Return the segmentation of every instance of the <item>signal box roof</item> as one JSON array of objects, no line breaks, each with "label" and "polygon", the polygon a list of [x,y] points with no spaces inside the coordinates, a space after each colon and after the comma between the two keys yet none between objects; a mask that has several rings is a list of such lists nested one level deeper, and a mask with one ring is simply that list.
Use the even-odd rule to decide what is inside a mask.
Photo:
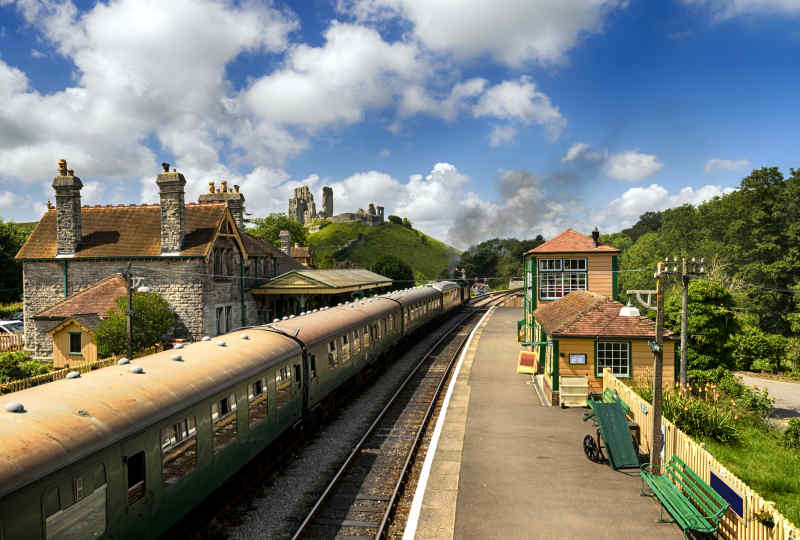
[{"label": "signal box roof", "polygon": [[605,244],[599,244],[595,248],[593,238],[579,233],[572,229],[568,229],[551,239],[537,247],[526,252],[526,255],[533,254],[568,253],[589,253],[593,252],[608,253],[619,253],[621,250]]}]

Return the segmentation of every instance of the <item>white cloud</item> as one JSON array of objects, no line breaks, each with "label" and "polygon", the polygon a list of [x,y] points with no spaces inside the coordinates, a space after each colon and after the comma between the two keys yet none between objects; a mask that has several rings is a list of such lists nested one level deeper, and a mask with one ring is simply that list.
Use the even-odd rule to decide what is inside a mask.
[{"label": "white cloud", "polygon": [[655,155],[640,153],[637,149],[623,152],[610,155],[605,165],[605,171],[608,176],[619,180],[638,181],[659,171],[664,166]]},{"label": "white cloud", "polygon": [[566,127],[567,121],[561,114],[558,107],[552,105],[550,98],[543,93],[536,90],[536,86],[527,76],[523,76],[517,81],[505,81],[489,88],[481,97],[473,109],[473,116],[478,117],[488,117],[511,121],[517,121],[527,125],[533,122],[543,126],[551,140],[557,139]]},{"label": "white cloud", "polygon": [[739,170],[748,168],[751,163],[747,160],[729,160],[716,158],[712,158],[707,161],[704,167],[704,172],[707,173],[711,172],[716,169],[731,170]]},{"label": "white cloud", "polygon": [[725,188],[715,185],[705,185],[698,188],[685,187],[672,194],[664,187],[658,184],[652,184],[646,187],[634,187],[627,190],[617,198],[608,203],[605,210],[597,214],[596,218],[610,227],[610,230],[618,230],[632,224],[642,214],[649,211],[658,211],[686,204],[698,205],[715,197],[732,192],[734,188]]},{"label": "white cloud", "polygon": [[492,147],[497,147],[505,143],[513,141],[514,138],[517,132],[515,128],[511,125],[493,125],[489,137],[489,145]]},{"label": "white cloud", "polygon": [[742,15],[755,14],[780,15],[800,15],[800,3],[796,0],[681,0],[684,4],[691,5],[708,9],[715,20],[720,21]]},{"label": "white cloud", "polygon": [[579,142],[572,145],[568,150],[564,157],[561,158],[561,162],[564,163],[571,161],[577,158],[587,150],[591,145],[587,143]]},{"label": "white cloud", "polygon": [[627,6],[627,0],[536,0],[496,3],[479,0],[468,0],[456,3],[446,0],[339,0],[339,9],[353,15],[358,19],[380,21],[400,17],[410,21],[414,38],[436,53],[452,54],[458,60],[489,55],[506,65],[517,67],[528,62],[551,63],[562,62],[567,52],[585,35],[602,31],[606,17],[611,11]]},{"label": "white cloud", "polygon": [[38,59],[43,58],[47,56],[46,53],[34,48],[33,47],[30,51],[31,58],[32,57]]},{"label": "white cloud", "polygon": [[278,124],[300,126],[311,130],[337,123],[348,124],[360,122],[366,109],[386,106],[410,84],[421,81],[426,73],[426,68],[416,45],[401,42],[387,43],[375,30],[362,26],[334,22],[324,33],[325,43],[322,47],[299,45],[291,47],[283,68],[255,81],[243,96],[247,106],[265,121]]},{"label": "white cloud", "polygon": [[400,102],[399,111],[400,116],[405,117],[421,113],[451,121],[455,120],[461,110],[469,106],[472,101],[483,93],[487,83],[484,78],[473,78],[454,85],[447,96],[440,98],[432,96],[427,89],[420,85],[410,86],[403,91],[402,98]]}]

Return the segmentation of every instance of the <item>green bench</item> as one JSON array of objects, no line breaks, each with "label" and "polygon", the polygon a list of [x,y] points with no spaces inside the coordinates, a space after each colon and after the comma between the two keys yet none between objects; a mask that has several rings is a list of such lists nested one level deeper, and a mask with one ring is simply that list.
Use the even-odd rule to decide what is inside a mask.
[{"label": "green bench", "polygon": [[[688,539],[687,530],[708,534],[717,532],[718,524],[729,507],[728,503],[681,460],[674,454],[664,466],[666,474],[654,474],[647,470],[649,464],[643,465],[641,470],[642,486],[642,495],[655,497],[662,503],[660,522],[677,522],[683,531],[684,538]],[[663,513],[665,507],[673,520],[664,520]],[[646,493],[645,484],[652,492]]]},{"label": "green bench", "polygon": [[620,404],[624,411],[627,416],[630,411],[630,407],[620,398],[616,391],[610,388],[605,388],[602,394],[601,400],[605,403],[609,403],[616,402]]}]

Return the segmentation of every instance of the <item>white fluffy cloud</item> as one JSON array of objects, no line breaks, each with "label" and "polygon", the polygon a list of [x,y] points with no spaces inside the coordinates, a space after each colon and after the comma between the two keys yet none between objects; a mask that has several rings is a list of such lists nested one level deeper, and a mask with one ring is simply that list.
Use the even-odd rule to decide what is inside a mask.
[{"label": "white fluffy cloud", "polygon": [[637,149],[609,155],[605,165],[605,171],[608,176],[619,180],[638,181],[651,175],[659,171],[664,166],[655,155],[640,153]]},{"label": "white fluffy cloud", "polygon": [[610,225],[612,230],[618,230],[633,223],[642,214],[648,211],[658,211],[684,204],[698,205],[715,197],[732,192],[734,188],[725,188],[715,185],[705,185],[698,188],[685,187],[672,194],[664,187],[658,184],[652,184],[646,187],[634,187],[627,190],[617,198],[608,203],[606,209],[598,214],[603,222]]},{"label": "white fluffy cloud", "polygon": [[492,147],[497,147],[505,143],[513,141],[514,138],[517,132],[513,125],[493,125],[489,137],[489,145]]},{"label": "white fluffy cloud", "polygon": [[740,15],[755,14],[769,14],[800,15],[800,3],[796,0],[681,0],[684,4],[707,8],[711,13],[713,18],[717,20],[723,20],[732,18]]},{"label": "white fluffy cloud", "polygon": [[583,154],[589,149],[591,145],[583,142],[579,142],[574,144],[570,147],[565,155],[561,158],[561,162],[564,163],[571,161],[577,158]]},{"label": "white fluffy cloud", "polygon": [[740,170],[748,168],[751,163],[747,160],[732,160],[713,158],[707,161],[704,167],[704,172],[709,173],[716,169],[729,170]]},{"label": "white fluffy cloud", "polygon": [[487,117],[510,121],[516,121],[526,125],[533,123],[543,126],[551,140],[557,139],[566,127],[567,121],[561,114],[557,106],[552,105],[550,98],[536,89],[536,85],[528,77],[524,76],[517,81],[505,81],[489,88],[481,97],[473,109],[473,116],[478,117]]},{"label": "white fluffy cloud", "polygon": [[430,49],[439,53],[451,54],[458,59],[471,58],[488,55],[509,66],[516,67],[528,62],[551,63],[562,62],[566,53],[575,46],[581,37],[587,34],[602,31],[604,22],[609,13],[627,5],[627,0],[533,0],[497,3],[480,0],[468,0],[456,3],[448,0],[339,0],[339,9],[361,20],[385,20],[398,17],[408,20],[411,24],[414,37]]}]

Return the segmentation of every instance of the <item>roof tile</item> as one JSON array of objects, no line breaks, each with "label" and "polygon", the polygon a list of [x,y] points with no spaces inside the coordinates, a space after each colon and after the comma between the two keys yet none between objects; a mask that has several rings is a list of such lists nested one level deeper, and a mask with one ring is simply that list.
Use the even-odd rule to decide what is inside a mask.
[{"label": "roof tile", "polygon": [[583,253],[588,252],[598,252],[619,253],[621,250],[605,244],[599,244],[595,248],[593,238],[581,234],[571,229],[568,229],[541,245],[533,249],[529,250],[526,254],[537,253],[554,253],[577,252]]},{"label": "roof tile", "polygon": [[78,315],[87,315],[91,314],[104,315],[114,306],[116,299],[127,294],[127,283],[122,274],[116,273],[100,280],[87,288],[65,298],[53,306],[37,314],[36,317],[72,317]]}]

